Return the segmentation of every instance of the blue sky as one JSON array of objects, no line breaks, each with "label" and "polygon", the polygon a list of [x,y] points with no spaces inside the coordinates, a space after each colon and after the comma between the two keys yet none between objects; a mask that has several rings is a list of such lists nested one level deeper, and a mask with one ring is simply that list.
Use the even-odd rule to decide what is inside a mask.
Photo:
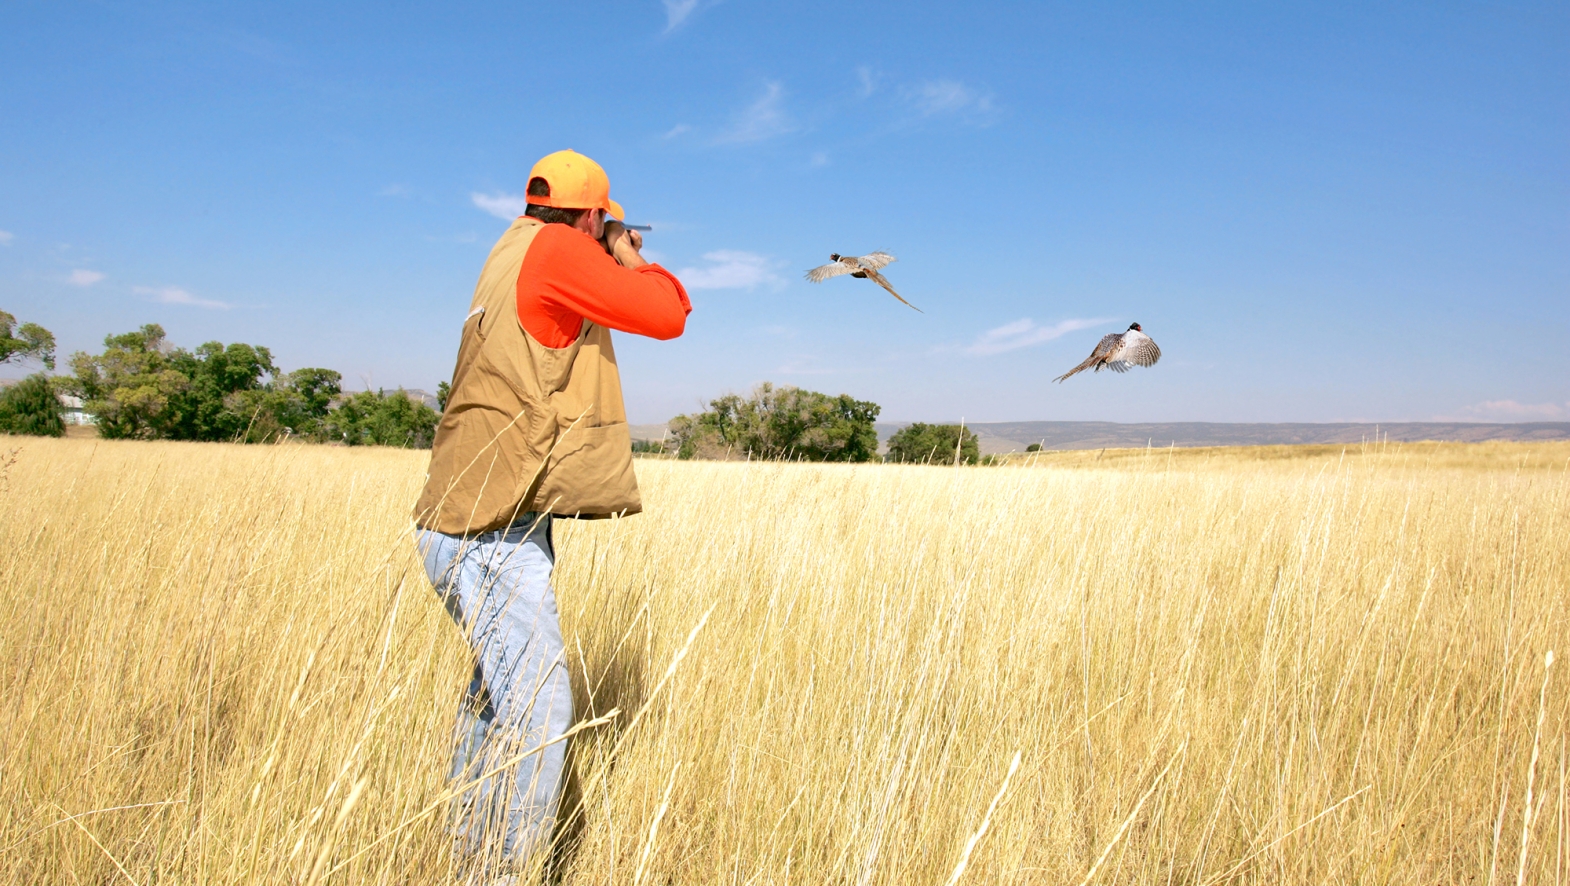
[{"label": "blue sky", "polygon": [[[848,3],[664,1],[566,4],[8,4],[0,8],[0,308],[54,330],[65,354],[152,321],[184,347],[215,339],[268,345],[283,369],[322,365],[343,372],[347,387],[433,387],[449,373],[475,278],[539,155],[570,146],[601,161],[632,220],[655,224],[647,249],[688,283],[696,307],[681,340],[617,339],[631,420],[652,423],[765,380],[876,400],[888,420],[1337,421],[1570,419],[1570,8],[1563,4],[1366,6]],[[1089,353],[1098,336],[1138,320],[1165,352],[1156,368],[1049,382]],[[830,253],[894,252],[888,276],[921,315],[862,280],[802,281]]]}]

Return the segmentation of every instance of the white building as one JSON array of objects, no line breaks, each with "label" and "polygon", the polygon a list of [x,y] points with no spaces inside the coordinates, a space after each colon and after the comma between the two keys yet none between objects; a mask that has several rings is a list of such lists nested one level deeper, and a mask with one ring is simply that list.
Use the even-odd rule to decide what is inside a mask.
[{"label": "white building", "polygon": [[82,399],[74,396],[61,394],[57,395],[63,407],[62,418],[66,425],[91,425],[96,423],[96,417],[92,414],[85,411]]},{"label": "white building", "polygon": [[[62,419],[66,425],[96,425],[96,417],[92,414],[85,411],[83,400],[77,397],[57,393],[57,398],[60,402],[62,407]],[[18,383],[22,379],[8,378],[0,378],[0,392]]]}]

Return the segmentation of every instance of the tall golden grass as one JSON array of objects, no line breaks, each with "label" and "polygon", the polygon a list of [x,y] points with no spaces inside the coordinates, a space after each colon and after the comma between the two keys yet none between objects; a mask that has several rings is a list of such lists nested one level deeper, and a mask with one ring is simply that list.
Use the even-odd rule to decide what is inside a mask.
[{"label": "tall golden grass", "polygon": [[[1570,879],[1566,676],[1545,662],[1570,636],[1570,445],[1386,446],[1302,450],[1048,454],[998,468],[639,462],[648,513],[625,520],[559,524],[557,585],[580,721],[605,720],[573,737],[570,811],[548,875],[566,883],[1563,883]],[[461,874],[441,819],[452,714],[469,670],[463,643],[425,581],[410,540],[408,510],[424,472],[423,452],[28,439],[0,481],[0,883],[451,883]]]}]

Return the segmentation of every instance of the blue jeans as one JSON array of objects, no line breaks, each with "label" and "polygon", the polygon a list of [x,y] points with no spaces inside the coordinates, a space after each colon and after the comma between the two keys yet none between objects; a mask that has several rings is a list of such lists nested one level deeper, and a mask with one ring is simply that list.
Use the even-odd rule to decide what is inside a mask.
[{"label": "blue jeans", "polygon": [[[522,514],[509,528],[463,537],[416,529],[416,540],[430,580],[458,625],[465,631],[476,661],[473,679],[458,714],[451,777],[465,783],[479,781],[455,802],[454,826],[465,852],[491,859],[520,861],[549,842],[562,791],[566,741],[538,750],[542,744],[563,735],[572,721],[572,700],[557,607],[551,582],[554,561],[550,515]],[[502,771],[480,781],[482,775],[510,762]]]}]

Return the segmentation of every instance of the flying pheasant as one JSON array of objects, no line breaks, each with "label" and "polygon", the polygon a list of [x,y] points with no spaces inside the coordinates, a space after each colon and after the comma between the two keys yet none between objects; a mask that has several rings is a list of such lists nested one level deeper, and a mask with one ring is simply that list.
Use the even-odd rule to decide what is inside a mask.
[{"label": "flying pheasant", "polygon": [[1161,356],[1160,349],[1152,339],[1143,333],[1139,323],[1132,323],[1124,333],[1109,334],[1103,337],[1088,358],[1073,369],[1053,381],[1060,382],[1086,369],[1092,368],[1096,371],[1107,368],[1120,373],[1125,372],[1133,365],[1148,367],[1154,365]]},{"label": "flying pheasant", "polygon": [[808,271],[805,276],[811,282],[820,283],[830,278],[848,273],[854,277],[871,279],[885,289],[898,300],[921,313],[921,311],[898,294],[884,276],[877,270],[896,260],[894,256],[885,252],[879,251],[860,257],[831,254],[831,262]]}]

